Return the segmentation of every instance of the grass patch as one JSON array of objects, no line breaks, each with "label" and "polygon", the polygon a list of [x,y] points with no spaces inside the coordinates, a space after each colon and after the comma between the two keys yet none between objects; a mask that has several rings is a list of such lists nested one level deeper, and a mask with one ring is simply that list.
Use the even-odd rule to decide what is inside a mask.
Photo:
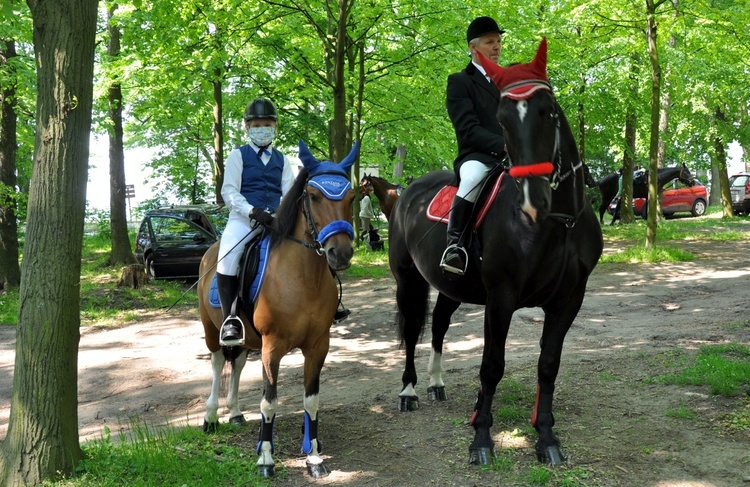
[{"label": "grass patch", "polygon": [[665,414],[669,417],[679,419],[690,419],[688,420],[696,419],[700,416],[697,413],[689,408],[682,406],[674,409],[667,410]]},{"label": "grass patch", "polygon": [[605,263],[640,263],[647,262],[651,263],[666,262],[684,262],[694,260],[695,256],[691,253],[676,247],[656,246],[648,249],[643,245],[635,245],[623,251],[612,254],[604,255],[600,258],[600,262]]},{"label": "grass patch", "polygon": [[388,254],[387,250],[377,251],[368,250],[365,246],[361,246],[356,250],[352,259],[350,268],[341,274],[349,278],[354,278],[358,279],[367,278],[380,278],[390,276],[391,274],[389,266]]},{"label": "grass patch", "polygon": [[685,385],[708,386],[711,394],[721,395],[730,397],[738,395],[742,386],[750,385],[750,347],[734,343],[725,345],[712,345],[702,347],[695,358],[694,363],[675,373],[659,376],[655,379],[663,383]]},{"label": "grass patch", "polygon": [[145,424],[131,422],[132,434],[130,440],[121,435],[119,442],[113,442],[107,429],[104,438],[82,445],[86,458],[80,463],[74,476],[57,482],[44,482],[43,486],[70,487],[94,486],[99,487],[161,487],[165,485],[205,487],[213,487],[219,484],[229,486],[267,486],[271,483],[257,477],[254,455],[250,455],[237,447],[229,445],[221,435],[207,435],[196,428],[150,428]]},{"label": "grass patch", "polygon": [[728,414],[721,420],[721,424],[728,429],[740,431],[750,431],[750,399],[745,398],[738,411]]},{"label": "grass patch", "polygon": [[7,325],[11,325],[15,326],[17,324],[18,312],[19,289],[15,288],[7,291],[0,292],[0,326]]}]

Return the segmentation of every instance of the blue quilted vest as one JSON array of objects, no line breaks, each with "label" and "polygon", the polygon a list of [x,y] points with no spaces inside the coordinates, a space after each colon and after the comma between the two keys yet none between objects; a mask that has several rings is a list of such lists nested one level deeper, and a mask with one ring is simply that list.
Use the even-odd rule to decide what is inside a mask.
[{"label": "blue quilted vest", "polygon": [[281,195],[281,184],[284,162],[284,157],[277,149],[272,149],[271,157],[268,163],[264,165],[260,158],[250,145],[240,147],[243,163],[242,182],[240,192],[252,206],[272,211],[276,210],[280,203]]}]

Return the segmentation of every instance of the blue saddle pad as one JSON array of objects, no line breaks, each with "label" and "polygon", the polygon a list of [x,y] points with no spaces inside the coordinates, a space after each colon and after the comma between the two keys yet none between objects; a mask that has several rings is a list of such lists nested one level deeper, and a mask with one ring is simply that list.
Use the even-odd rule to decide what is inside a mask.
[{"label": "blue saddle pad", "polygon": [[[267,269],[270,237],[268,235],[259,242],[260,247],[258,269],[250,287],[247,298],[254,303],[257,299],[265,277]],[[209,303],[213,308],[221,308],[216,274],[213,275],[209,290]]]}]

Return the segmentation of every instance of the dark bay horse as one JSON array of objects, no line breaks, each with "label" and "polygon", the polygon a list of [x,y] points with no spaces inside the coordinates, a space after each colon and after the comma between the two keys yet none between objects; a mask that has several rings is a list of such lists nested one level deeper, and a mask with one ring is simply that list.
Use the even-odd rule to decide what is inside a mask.
[{"label": "dark bay horse", "polygon": [[371,187],[378,200],[381,210],[387,220],[390,220],[390,216],[393,206],[404,188],[401,185],[392,183],[382,178],[376,176],[372,176],[365,173],[360,182],[360,186],[365,187]]},{"label": "dark bay horse", "polygon": [[[597,184],[601,194],[602,200],[599,207],[600,223],[603,223],[603,217],[612,200],[617,193],[618,186],[619,174],[614,173],[605,176],[599,180]],[[686,165],[684,163],[680,166],[661,168],[657,170],[657,187],[660,192],[664,185],[673,180],[678,179],[686,185],[690,185],[694,179]],[[648,197],[648,170],[641,176],[633,180],[633,198],[644,198]]]},{"label": "dark bay horse", "polygon": [[354,195],[347,173],[358,154],[358,143],[340,164],[321,162],[314,158],[304,143],[300,140],[300,157],[304,166],[291,189],[283,199],[269,237],[265,276],[254,304],[250,299],[241,299],[239,314],[246,328],[246,343],[241,347],[220,347],[218,334],[222,321],[222,311],[210,303],[210,284],[214,274],[218,251],[218,242],[207,251],[201,263],[198,290],[200,313],[205,332],[205,342],[210,351],[213,374],[211,393],[207,401],[204,429],[215,430],[218,425],[219,387],[225,363],[232,364],[227,401],[231,423],[241,423],[245,421],[238,404],[238,390],[240,375],[246,361],[248,348],[261,350],[263,394],[260,404],[261,420],[260,436],[257,448],[259,473],[264,476],[274,476],[273,443],[273,427],[277,406],[277,383],[281,358],[297,347],[304,356],[304,421],[302,450],[307,456],[308,472],[315,478],[327,475],[328,471],[320,455],[321,446],[317,436],[320,374],[329,349],[329,334],[338,302],[337,285],[329,267],[338,271],[349,267],[353,252],[352,206]]},{"label": "dark bay horse", "polygon": [[503,176],[503,181],[480,226],[473,231],[470,263],[464,276],[445,275],[439,268],[440,257],[446,247],[446,225],[427,219],[425,210],[437,192],[452,181],[453,173],[449,171],[432,172],[412,182],[402,193],[393,210],[390,223],[390,266],[397,283],[397,320],[406,358],[399,401],[401,411],[417,409],[415,348],[425,327],[430,286],[439,291],[432,318],[432,350],[430,359],[428,398],[445,399],[442,371],[442,345],[453,312],[463,303],[483,304],[485,308],[484,325],[484,347],[479,374],[481,385],[471,422],[476,434],[470,448],[470,463],[489,464],[495,452],[491,434],[493,397],[504,373],[506,340],[513,313],[523,307],[541,307],[545,314],[538,365],[537,399],[533,408],[532,423],[538,433],[536,449],[539,460],[556,465],[566,460],[553,429],[552,402],[564,339],[582,304],[588,277],[596,265],[603,249],[601,229],[585,196],[584,174],[572,132],[547,80],[546,71],[547,39],[541,42],[533,62],[503,69],[485,58],[482,63],[502,93],[497,117],[504,129],[506,143],[512,166]]}]

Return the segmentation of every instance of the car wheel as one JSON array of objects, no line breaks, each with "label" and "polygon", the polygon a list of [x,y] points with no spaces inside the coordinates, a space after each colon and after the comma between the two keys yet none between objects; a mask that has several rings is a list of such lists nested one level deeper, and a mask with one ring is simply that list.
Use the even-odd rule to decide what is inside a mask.
[{"label": "car wheel", "polygon": [[698,199],[694,201],[691,212],[694,217],[702,216],[706,211],[706,203],[703,199]]},{"label": "car wheel", "polygon": [[148,280],[152,281],[156,279],[155,270],[153,261],[153,257],[149,254],[145,259],[145,264]]}]

